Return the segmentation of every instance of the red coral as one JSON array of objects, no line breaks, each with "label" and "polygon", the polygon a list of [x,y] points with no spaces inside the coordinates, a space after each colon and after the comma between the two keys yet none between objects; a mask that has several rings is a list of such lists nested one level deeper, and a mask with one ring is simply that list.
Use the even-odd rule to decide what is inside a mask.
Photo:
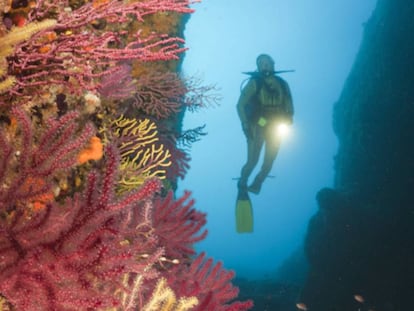
[{"label": "red coral", "polygon": [[91,123],[87,123],[84,129],[78,131],[77,119],[80,115],[76,112],[71,112],[58,119],[51,118],[47,120],[48,128],[41,133],[40,137],[35,143],[34,138],[35,134],[30,119],[21,109],[13,108],[11,116],[12,120],[17,120],[16,129],[4,130],[0,133],[0,182],[0,211],[7,211],[24,204],[39,196],[49,194],[52,189],[51,180],[61,171],[67,170],[76,164],[76,155],[94,133],[94,129]]},{"label": "red coral", "polygon": [[[138,273],[145,278],[156,276],[156,271],[150,269],[162,253],[156,246],[155,239],[149,235],[136,229],[135,222],[131,216],[142,202],[146,202],[161,188],[158,180],[149,180],[139,190],[119,198],[115,197],[113,190],[117,172],[118,156],[110,146],[106,152],[107,163],[105,175],[101,176],[98,172],[92,172],[89,176],[87,186],[83,194],[67,199],[63,206],[48,204],[46,208],[28,220],[21,211],[17,211],[7,219],[0,218],[0,255],[2,259],[0,266],[0,293],[19,310],[85,310],[119,306],[120,302],[114,296],[114,290],[123,286],[120,282],[121,276],[127,273]],[[136,259],[138,254],[146,254],[145,258]]]},{"label": "red coral", "polygon": [[207,229],[200,233],[201,229],[206,223],[206,215],[198,211],[193,208],[194,200],[189,198],[191,192],[186,192],[182,197],[175,201],[173,198],[173,192],[169,192],[166,198],[154,201],[153,224],[157,236],[161,245],[165,246],[165,255],[173,259],[182,259],[194,254],[193,244],[205,238],[207,234]]},{"label": "red coral", "polygon": [[[133,304],[143,306],[151,297],[156,277],[165,276],[178,296],[196,296],[200,302],[196,310],[209,311],[247,310],[251,305],[251,301],[228,303],[237,297],[238,291],[230,282],[235,273],[223,270],[221,263],[213,264],[212,258],[205,261],[204,253],[191,263],[190,255],[194,254],[192,244],[204,238],[207,232],[199,232],[205,223],[205,215],[193,209],[194,200],[189,200],[189,192],[175,202],[171,191],[166,198],[153,200],[153,196],[160,191],[160,182],[155,179],[147,180],[141,188],[118,198],[114,192],[114,183],[117,179],[117,168],[120,158],[110,145],[105,151],[106,169],[104,175],[94,170],[89,175],[84,192],[67,199],[63,205],[56,203],[46,205],[44,209],[28,219],[22,210],[16,210],[0,219],[0,293],[19,310],[82,310],[121,307],[121,299],[113,294],[120,289],[127,294],[132,291],[133,279],[142,279],[138,293],[132,294]],[[129,284],[121,283],[121,276],[130,276]]]},{"label": "red coral", "polygon": [[160,140],[164,145],[171,153],[171,165],[167,169],[167,173],[166,177],[170,180],[174,180],[178,178],[184,179],[185,176],[190,167],[189,163],[191,160],[189,153],[184,150],[179,148],[177,145],[176,139],[169,135],[170,136],[164,135],[166,136],[160,137]]},{"label": "red coral", "polygon": [[[53,179],[56,174],[75,166],[78,152],[93,134],[95,128],[89,123],[81,130],[77,121],[78,113],[70,112],[57,119],[47,119],[48,128],[39,135],[31,125],[31,121],[21,109],[14,108],[11,116],[20,124],[15,133],[0,132],[0,259],[0,293],[18,310],[92,310],[124,307],[123,298],[128,299],[126,309],[144,306],[151,297],[156,279],[165,275],[177,296],[197,296],[199,303],[195,311],[244,311],[251,307],[252,302],[232,302],[239,292],[231,283],[234,273],[223,269],[221,263],[214,264],[202,254],[192,262],[193,244],[205,237],[208,231],[202,231],[205,221],[205,215],[195,210],[188,193],[176,201],[170,192],[166,198],[153,199],[160,190],[160,182],[156,179],[147,180],[140,189],[121,196],[115,194],[119,157],[113,145],[109,142],[105,154],[104,166],[89,174],[83,192],[67,198],[63,203],[52,202],[50,195]],[[31,106],[39,104],[38,97],[50,91],[78,96],[87,90],[98,91],[112,99],[126,98],[130,94],[132,81],[124,61],[136,60],[146,61],[178,59],[178,54],[184,50],[183,39],[154,34],[144,37],[142,31],[132,35],[127,33],[125,25],[135,20],[140,21],[148,14],[170,11],[185,13],[191,12],[189,0],[94,1],[71,7],[67,0],[38,0],[33,3],[28,14],[28,22],[39,21],[52,17],[58,22],[50,28],[40,31],[27,40],[16,45],[7,62],[7,73],[16,79],[16,83],[0,96],[0,105],[17,107],[30,101]],[[175,74],[142,77],[136,103],[145,112],[159,118],[171,117],[185,107],[192,111],[209,105],[215,97],[203,97],[203,93],[210,90],[181,82]],[[164,142],[174,159],[167,178],[183,177],[190,166],[188,153],[176,147],[176,138],[167,137]],[[27,205],[40,202],[43,208],[30,216],[24,211]],[[102,21],[109,24],[124,24],[120,27],[93,29],[95,24]],[[123,81],[127,85],[116,91],[109,88],[120,86]],[[111,84],[108,79],[119,78],[119,83]],[[53,90],[52,86],[59,86],[59,90]]]},{"label": "red coral", "polygon": [[[69,8],[66,0],[51,1],[36,1],[36,5],[29,14],[28,18],[29,22],[42,20],[51,16],[56,16],[57,24],[39,32],[27,40],[17,45],[13,54],[10,58],[8,73],[17,78],[16,84],[2,96],[17,95],[21,104],[25,102],[23,95],[30,97],[40,91],[39,86],[47,86],[54,85],[65,86],[68,92],[80,95],[86,90],[96,91],[101,77],[118,70],[113,64],[123,60],[138,60],[146,62],[153,61],[178,59],[178,55],[187,49],[182,46],[184,39],[177,37],[169,37],[164,34],[157,34],[153,33],[145,37],[139,32],[133,35],[128,35],[126,31],[120,30],[109,31],[109,27],[102,32],[89,27],[98,21],[103,20],[109,24],[126,24],[134,20],[142,22],[147,15],[159,12],[171,11],[182,13],[191,13],[188,0],[154,0],[134,2],[114,1],[106,1],[98,5],[87,3],[75,9]],[[132,39],[125,42],[127,36]]]},{"label": "red coral", "polygon": [[[233,286],[231,282],[235,274],[233,271],[226,271],[223,267],[221,262],[215,263],[212,258],[207,259],[203,252],[194,261],[190,256],[195,254],[193,244],[205,238],[208,230],[200,231],[206,222],[205,214],[199,212],[193,208],[194,200],[189,198],[191,193],[187,192],[177,200],[173,200],[173,192],[169,192],[166,198],[157,198],[154,202],[152,210],[152,231],[157,238],[157,244],[164,249],[164,253],[159,262],[159,273],[168,280],[169,285],[178,297],[197,297],[199,302],[193,311],[244,311],[249,309],[254,305],[251,300],[242,302],[235,301],[239,292],[238,288]],[[141,301],[137,304],[142,307],[144,301],[149,299],[149,292],[141,293]],[[151,289],[155,284],[155,280],[147,282]]]},{"label": "red coral", "polygon": [[249,300],[244,302],[234,301],[239,292],[238,288],[232,285],[231,280],[235,275],[233,271],[227,271],[223,269],[221,262],[214,264],[212,257],[206,260],[205,253],[201,253],[189,266],[183,266],[177,267],[175,271],[168,275],[169,282],[177,294],[181,296],[196,296],[200,303],[195,307],[194,311],[242,311],[247,310],[253,307],[253,302]]},{"label": "red coral", "polygon": [[183,108],[183,99],[187,91],[187,90],[184,84],[176,73],[168,72],[164,73],[149,74],[139,77],[137,84],[138,88],[133,100],[133,106],[138,109],[151,116],[153,116],[159,119],[165,119],[178,112]]},{"label": "red coral", "polygon": [[124,63],[115,67],[113,71],[107,74],[102,77],[101,82],[98,88],[98,91],[100,95],[108,99],[126,99],[131,97],[135,90],[135,86],[132,79],[131,67],[128,63]]}]

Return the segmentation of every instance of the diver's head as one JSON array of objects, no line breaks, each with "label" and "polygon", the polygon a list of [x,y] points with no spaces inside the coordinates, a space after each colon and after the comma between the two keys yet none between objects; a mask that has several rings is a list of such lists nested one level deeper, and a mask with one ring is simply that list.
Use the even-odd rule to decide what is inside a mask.
[{"label": "diver's head", "polygon": [[261,54],[257,57],[256,62],[258,71],[265,76],[268,76],[274,73],[274,60],[269,55],[265,54]]}]

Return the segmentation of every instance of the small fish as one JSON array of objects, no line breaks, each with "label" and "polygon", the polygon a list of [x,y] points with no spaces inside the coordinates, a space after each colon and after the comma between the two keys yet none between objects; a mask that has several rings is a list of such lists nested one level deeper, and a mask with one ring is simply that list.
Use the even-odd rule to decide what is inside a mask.
[{"label": "small fish", "polygon": [[308,309],[305,303],[301,302],[299,303],[297,303],[296,306],[299,310],[307,311]]},{"label": "small fish", "polygon": [[354,297],[355,300],[360,303],[364,303],[365,301],[364,297],[358,294],[355,294]]}]

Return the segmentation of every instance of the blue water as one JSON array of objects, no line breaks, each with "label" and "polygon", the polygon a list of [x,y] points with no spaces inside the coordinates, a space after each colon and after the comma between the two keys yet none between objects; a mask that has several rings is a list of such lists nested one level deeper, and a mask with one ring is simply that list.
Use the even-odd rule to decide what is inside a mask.
[{"label": "blue water", "polygon": [[[333,158],[338,147],[332,128],[332,106],[339,96],[360,44],[364,24],[374,8],[376,1],[302,0],[206,0],[194,6],[195,12],[185,28],[186,45],[189,49],[184,60],[184,73],[188,76],[197,76],[203,79],[204,84],[214,84],[219,88],[222,99],[219,105],[185,117],[184,128],[189,129],[205,124],[208,135],[193,145],[191,168],[186,177],[179,185],[178,195],[186,189],[191,190],[196,201],[196,208],[207,213],[209,234],[206,240],[196,245],[197,251],[206,251],[208,255],[224,262],[225,268],[234,269],[239,276],[254,279],[274,276],[279,266],[296,250],[301,247],[309,219],[316,209],[315,195],[320,188],[333,185]],[[245,77],[241,72],[255,70],[255,58],[262,53],[268,53],[275,59],[276,70],[295,69],[295,73],[287,73],[282,76],[290,85],[296,111],[291,135],[283,143],[271,174],[275,178],[267,178],[259,196],[251,196],[254,209],[254,232],[250,234],[237,234],[235,228],[236,179],[246,158],[246,145],[235,107],[239,94],[240,84]]]}]

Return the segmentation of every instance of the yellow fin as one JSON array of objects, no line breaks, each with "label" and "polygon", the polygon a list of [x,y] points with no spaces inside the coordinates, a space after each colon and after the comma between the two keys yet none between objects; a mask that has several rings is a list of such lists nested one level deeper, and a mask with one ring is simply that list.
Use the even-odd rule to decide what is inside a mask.
[{"label": "yellow fin", "polygon": [[251,202],[250,200],[238,200],[236,204],[236,229],[238,233],[249,233],[253,232],[253,212]]}]

